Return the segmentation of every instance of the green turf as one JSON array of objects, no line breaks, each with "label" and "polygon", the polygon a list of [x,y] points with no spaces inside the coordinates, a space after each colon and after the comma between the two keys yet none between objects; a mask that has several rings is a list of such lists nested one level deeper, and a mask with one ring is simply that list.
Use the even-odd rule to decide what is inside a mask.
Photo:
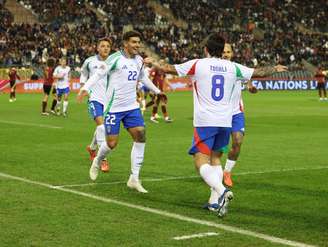
[{"label": "green turf", "polygon": [[[122,129],[118,147],[110,156],[111,170],[109,174],[100,174],[96,184],[82,187],[71,187],[71,189],[106,198],[217,223],[291,240],[319,246],[328,246],[328,167],[326,151],[328,142],[328,102],[319,102],[315,91],[275,91],[267,92],[261,91],[256,95],[244,94],[246,109],[246,135],[239,161],[234,170],[234,198],[228,216],[222,220],[201,208],[208,198],[208,188],[196,175],[191,156],[186,155],[192,138],[192,98],[190,92],[169,94],[169,111],[175,123],[167,124],[162,121],[157,125],[148,121],[150,112],[146,112],[147,143],[144,166],[142,171],[143,185],[151,192],[145,195],[129,190],[124,183],[129,176],[131,141],[129,135]],[[0,177],[0,246],[189,246],[281,246],[264,240],[194,223],[186,222],[115,204],[100,201],[6,178]],[[89,162],[85,147],[89,143],[94,130],[94,123],[88,117],[86,104],[76,105],[75,95],[71,95],[68,118],[40,115],[41,95],[18,95],[15,103],[8,103],[8,95],[1,94],[0,99],[0,172],[7,174],[53,185],[65,185],[90,183],[88,176]],[[171,239],[176,236],[189,235],[206,232],[218,232],[218,236],[178,241]],[[146,179],[172,177],[188,177],[180,180],[150,181]],[[63,128],[58,129],[44,128],[49,125]],[[123,183],[107,184],[116,181]]]}]

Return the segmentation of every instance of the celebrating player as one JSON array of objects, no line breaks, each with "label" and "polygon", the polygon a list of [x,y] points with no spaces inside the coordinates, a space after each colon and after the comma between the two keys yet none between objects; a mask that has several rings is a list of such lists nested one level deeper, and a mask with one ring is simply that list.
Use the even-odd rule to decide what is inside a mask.
[{"label": "celebrating player", "polygon": [[[243,104],[241,92],[242,90],[242,82],[240,79],[236,84],[232,104],[233,102],[232,130],[231,137],[232,141],[232,145],[231,149],[228,154],[228,158],[225,165],[223,176],[225,185],[232,187],[233,183],[231,177],[231,172],[239,156],[240,151],[243,140],[245,128],[244,106]],[[222,58],[227,60],[231,60],[233,56],[233,50],[231,44],[226,43],[224,47]],[[247,85],[248,89],[251,93],[256,93],[257,89],[252,85],[251,81],[247,81]]]},{"label": "celebrating player", "polygon": [[264,76],[275,71],[282,71],[286,69],[284,66],[270,67],[258,69],[253,69],[221,58],[224,48],[225,40],[217,33],[213,33],[207,39],[204,50],[206,58],[191,60],[179,65],[169,65],[161,66],[157,63],[153,64],[157,67],[168,73],[176,74],[180,76],[188,76],[192,79],[193,83],[194,115],[193,121],[194,127],[194,136],[192,146],[188,153],[193,155],[195,165],[204,181],[208,184],[212,191],[207,208],[214,211],[217,211],[219,216],[224,216],[227,212],[229,202],[233,199],[233,193],[222,184],[223,174],[220,159],[221,153],[216,151],[228,145],[231,131],[232,115],[232,99],[236,85],[238,80],[249,80],[253,76],[260,75]]},{"label": "celebrating player", "polygon": [[[143,115],[146,109],[146,99],[149,94],[150,90],[141,82],[138,82],[137,88],[137,92],[138,102],[139,102],[142,113],[142,115]],[[145,76],[149,77],[150,69],[148,66],[145,66],[144,70],[145,72]]]},{"label": "celebrating player", "polygon": [[56,83],[57,95],[57,115],[60,115],[61,113],[60,111],[61,105],[62,96],[64,96],[63,99],[62,113],[65,118],[67,115],[68,101],[68,97],[70,90],[69,86],[70,74],[70,68],[71,67],[67,66],[67,62],[65,57],[62,57],[59,62],[60,62],[60,65],[56,67],[53,76],[56,80],[57,79]]},{"label": "celebrating player", "polygon": [[138,55],[141,44],[141,34],[136,31],[128,31],[123,36],[123,49],[110,56],[100,67],[94,75],[90,77],[86,83],[81,89],[78,96],[80,99],[88,93],[93,84],[97,82],[101,77],[106,76],[109,78],[108,83],[108,88],[106,93],[109,97],[109,101],[106,107],[104,125],[105,123],[106,141],[101,146],[91,165],[89,173],[91,179],[96,180],[99,170],[101,161],[117,146],[119,138],[120,124],[122,120],[124,126],[130,134],[134,142],[131,151],[131,174],[127,183],[127,186],[142,193],[148,192],[142,185],[139,179],[139,175],[144,159],[145,141],[145,129],[144,122],[139,105],[136,99],[136,86],[138,81],[140,81],[151,90],[158,94],[162,93],[150,80],[145,74],[144,70],[143,59]]},{"label": "celebrating player", "polygon": [[[105,132],[103,116],[104,112],[104,106],[107,102],[107,96],[106,92],[107,82],[107,77],[105,76],[100,78],[98,82],[94,84],[92,88],[90,88],[90,92],[88,104],[89,112],[96,124],[96,128],[90,145],[86,147],[90,155],[90,160],[93,160],[96,155],[97,146],[100,147],[103,142],[105,142]],[[91,77],[101,65],[102,61],[106,61],[111,50],[112,41],[108,38],[103,38],[98,40],[97,49],[98,54],[94,56],[90,57],[86,59],[82,66],[81,73],[80,82],[83,86],[86,83],[87,79]],[[104,173],[109,171],[109,166],[108,161],[104,158],[101,164],[101,169]]]}]

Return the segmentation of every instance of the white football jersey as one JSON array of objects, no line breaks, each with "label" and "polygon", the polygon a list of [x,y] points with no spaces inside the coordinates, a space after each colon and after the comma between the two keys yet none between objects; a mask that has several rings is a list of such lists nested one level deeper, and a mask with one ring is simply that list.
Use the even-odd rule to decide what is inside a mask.
[{"label": "white football jersey", "polygon": [[124,51],[118,51],[112,55],[104,62],[100,66],[95,75],[90,78],[83,87],[83,89],[88,91],[97,80],[104,75],[108,76],[108,84],[106,93],[108,97],[108,102],[105,107],[105,113],[109,112],[121,112],[139,108],[139,104],[137,101],[136,87],[138,81],[140,81],[151,90],[157,94],[161,92],[150,80],[146,75],[144,71],[143,58],[138,55],[132,58],[128,58],[124,53]]},{"label": "white football jersey", "polygon": [[249,80],[254,72],[254,69],[226,60],[218,58],[205,58],[201,59],[195,59],[175,66],[179,76],[190,76],[193,82],[194,114],[194,127],[231,127],[232,120],[233,102],[235,96],[234,92],[238,86],[238,80]]},{"label": "white football jersey", "polygon": [[70,86],[69,81],[69,79],[70,67],[68,66],[63,67],[60,65],[56,67],[54,71],[54,76],[62,77],[62,79],[57,79],[56,86],[58,89],[62,89],[66,88]]},{"label": "white football jersey", "polygon": [[106,111],[115,112],[121,112],[139,108],[139,105],[136,99],[136,90],[137,82],[140,77],[144,76],[143,69],[143,61],[140,56],[136,56],[133,58],[129,58],[125,56],[123,52],[120,51],[116,53],[115,52],[116,56],[108,63],[109,69],[109,92],[110,100],[108,105]]},{"label": "white football jersey", "polygon": [[[108,96],[106,93],[109,84],[108,79],[108,75],[103,75],[89,90],[89,101],[96,101],[104,105],[105,106],[108,102]],[[82,66],[81,71],[80,83],[86,83],[87,79],[94,75],[103,63],[104,61],[100,59],[101,58],[97,55],[90,57],[86,59]]]},{"label": "white football jersey", "polygon": [[235,89],[234,90],[232,98],[233,112],[232,114],[235,115],[239,113],[243,112],[244,108],[243,110],[242,92],[242,85],[243,81],[241,80],[237,80]]}]

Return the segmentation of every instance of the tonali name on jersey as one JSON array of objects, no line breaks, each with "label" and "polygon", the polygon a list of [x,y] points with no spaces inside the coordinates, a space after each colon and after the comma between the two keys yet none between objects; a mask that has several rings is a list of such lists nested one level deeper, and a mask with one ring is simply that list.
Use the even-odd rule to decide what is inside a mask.
[{"label": "tonali name on jersey", "polygon": [[[233,106],[233,102],[238,95],[234,94],[239,80],[249,80],[253,73],[254,69],[226,60],[218,58],[204,58],[202,59],[195,59],[175,66],[179,76],[190,76],[193,82],[194,114],[194,118],[193,122],[195,127],[231,127]],[[236,100],[239,102],[240,97]]]}]

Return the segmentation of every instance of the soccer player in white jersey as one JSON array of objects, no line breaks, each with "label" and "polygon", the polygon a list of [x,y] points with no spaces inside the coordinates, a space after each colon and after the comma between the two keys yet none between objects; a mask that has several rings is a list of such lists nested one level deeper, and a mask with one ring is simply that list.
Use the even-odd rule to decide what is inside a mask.
[{"label": "soccer player in white jersey", "polygon": [[[92,88],[90,88],[90,93],[88,103],[89,114],[94,120],[96,124],[96,128],[90,145],[87,146],[87,150],[90,155],[90,160],[93,160],[96,155],[97,150],[105,140],[105,136],[104,119],[103,115],[104,113],[104,106],[108,101],[106,91],[107,82],[108,78],[105,76],[100,78],[98,82],[94,84]],[[86,83],[87,79],[91,77],[94,74],[104,60],[105,62],[108,57],[111,50],[112,41],[108,38],[103,38],[98,40],[97,45],[97,55],[87,58],[83,64],[81,70],[80,82],[82,86]],[[106,158],[102,160],[101,167],[102,172],[109,172],[109,164]]]},{"label": "soccer player in white jersey", "polygon": [[142,82],[151,90],[157,94],[161,95],[161,91],[155,86],[145,74],[143,61],[142,57],[138,55],[141,44],[141,34],[136,31],[128,31],[123,36],[123,49],[110,56],[103,65],[97,71],[94,75],[90,77],[86,83],[81,89],[79,94],[81,98],[88,92],[93,83],[97,81],[99,77],[108,76],[109,78],[107,91],[106,92],[109,97],[109,101],[106,107],[104,125],[105,123],[106,141],[101,146],[91,165],[89,173],[91,180],[96,180],[100,165],[101,160],[105,158],[116,146],[119,139],[120,124],[122,120],[124,126],[130,134],[134,142],[131,151],[131,174],[127,182],[127,186],[142,193],[147,193],[147,190],[140,184],[139,175],[144,160],[145,140],[145,129],[144,122],[136,96],[136,86],[138,81]]},{"label": "soccer player in white jersey", "polygon": [[63,57],[59,60],[60,65],[55,68],[53,76],[56,80],[57,79],[56,83],[57,97],[57,114],[60,115],[60,111],[62,96],[63,100],[62,113],[64,117],[67,117],[68,100],[68,96],[70,91],[69,85],[70,75],[70,68],[67,64],[66,59],[67,58]]},{"label": "soccer player in white jersey", "polygon": [[[251,81],[244,81],[238,80],[235,89],[232,104],[233,102],[232,130],[231,135],[232,145],[227,158],[223,174],[224,184],[232,188],[233,184],[231,177],[231,172],[236,163],[239,156],[240,151],[243,140],[245,128],[244,105],[242,99],[242,83],[247,83],[247,87],[250,93],[256,93],[257,89],[252,85]],[[233,56],[233,50],[231,44],[226,43],[224,47],[224,52],[223,50],[222,58],[227,60],[231,60]],[[228,149],[228,147],[225,148]]]},{"label": "soccer player in white jersey", "polygon": [[[148,95],[150,90],[141,82],[138,82],[137,88],[137,92],[138,102],[139,102],[142,113],[143,115],[146,110],[146,99]],[[147,66],[146,65],[144,69],[145,73],[145,76],[149,77],[150,73],[149,73],[151,68],[150,68]]]},{"label": "soccer player in white jersey", "polygon": [[233,199],[233,193],[222,184],[223,176],[223,172],[220,161],[221,154],[219,150],[225,146],[228,145],[231,131],[232,115],[232,99],[236,85],[238,80],[249,80],[254,75],[276,70],[273,68],[266,68],[255,73],[256,70],[221,58],[225,42],[223,38],[216,32],[208,36],[204,50],[206,58],[190,60],[185,63],[177,65],[169,65],[161,66],[157,63],[153,64],[168,73],[176,74],[180,76],[190,76],[193,82],[194,116],[193,120],[194,128],[194,134],[192,146],[188,153],[193,155],[195,165],[203,179],[215,193],[211,193],[207,207],[211,210],[217,211],[219,216],[224,216],[227,212],[228,203]]}]

